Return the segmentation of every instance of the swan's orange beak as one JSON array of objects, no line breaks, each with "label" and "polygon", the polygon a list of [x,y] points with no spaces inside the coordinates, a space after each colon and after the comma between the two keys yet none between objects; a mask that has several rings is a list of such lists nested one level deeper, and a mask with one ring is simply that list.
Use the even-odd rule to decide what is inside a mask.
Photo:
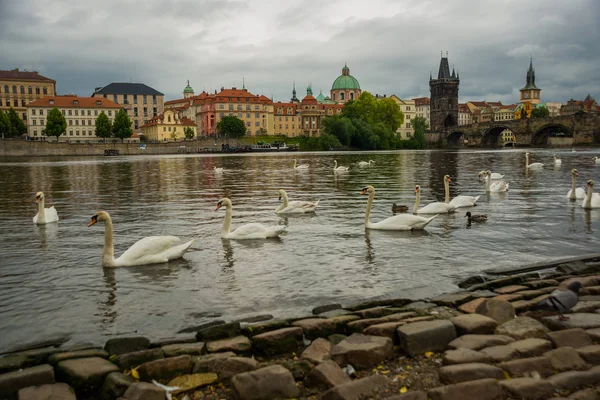
[{"label": "swan's orange beak", "polygon": [[449,182],[452,182],[451,178],[447,178],[448,183]]},{"label": "swan's orange beak", "polygon": [[367,193],[367,190],[366,189],[362,189],[360,193],[360,195],[363,195]]},{"label": "swan's orange beak", "polygon": [[88,224],[88,228],[89,227],[97,223],[97,221],[98,220],[94,219]]},{"label": "swan's orange beak", "polygon": [[38,197],[36,197],[36,203],[37,205],[40,201],[40,198]]},{"label": "swan's orange beak", "polygon": [[217,204],[216,209],[215,207],[215,211],[217,211],[221,208],[221,204]]},{"label": "swan's orange beak", "polygon": [[419,188],[415,188],[415,193],[419,192]]}]

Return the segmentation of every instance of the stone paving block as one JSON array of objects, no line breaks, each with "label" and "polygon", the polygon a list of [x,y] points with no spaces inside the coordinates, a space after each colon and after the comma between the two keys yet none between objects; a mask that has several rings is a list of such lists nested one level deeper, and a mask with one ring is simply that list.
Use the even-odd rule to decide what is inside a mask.
[{"label": "stone paving block", "polygon": [[343,371],[337,363],[331,360],[327,360],[315,367],[306,378],[305,383],[309,386],[323,386],[327,388],[331,388],[351,381],[350,377]]},{"label": "stone paving block", "polygon": [[581,347],[577,349],[579,355],[588,363],[594,365],[600,365],[600,345],[591,345],[587,346]]},{"label": "stone paving block", "polygon": [[570,400],[600,400],[600,392],[596,390],[589,388],[591,389],[585,389],[571,394],[568,398]]},{"label": "stone paving block", "polygon": [[466,334],[489,334],[493,333],[498,324],[495,320],[480,314],[466,314],[451,318],[450,321],[455,325],[457,334],[459,336]]},{"label": "stone paving block", "polygon": [[574,348],[570,347],[561,347],[544,353],[544,356],[550,359],[552,365],[555,370],[560,371],[564,371],[582,369],[586,367],[586,363],[585,362]]},{"label": "stone paving block", "polygon": [[99,349],[87,349],[83,350],[57,353],[52,355],[48,358],[48,363],[52,365],[56,364],[60,361],[68,359],[77,358],[95,357],[108,358],[109,354],[105,350]]},{"label": "stone paving block", "polygon": [[330,389],[323,394],[322,400],[347,400],[363,398],[377,398],[377,392],[385,389],[389,382],[389,380],[382,375],[376,374],[370,376],[343,384]]},{"label": "stone paving block", "polygon": [[279,365],[273,365],[256,370],[243,373],[237,375],[232,378],[231,383],[234,394],[241,400],[267,400],[279,398],[295,398],[299,396],[299,391],[295,383],[294,378],[289,370]]},{"label": "stone paving block", "polygon": [[77,395],[88,394],[93,393],[100,390],[104,382],[106,376],[112,372],[119,372],[119,367],[105,359],[98,357],[71,359],[60,361],[56,366],[56,374],[57,380],[67,383],[76,391]]},{"label": "stone paving block", "polygon": [[363,333],[367,335],[380,336],[387,337],[391,339],[395,342],[397,342],[396,331],[399,326],[406,324],[406,322],[402,321],[397,321],[393,322],[387,322],[370,326],[364,329]]},{"label": "stone paving block", "polygon": [[472,300],[458,307],[458,310],[464,313],[475,313],[477,308],[480,304],[484,303],[486,299],[484,298],[478,298],[473,300]]},{"label": "stone paving block", "polygon": [[55,382],[54,377],[54,371],[51,365],[46,364],[11,372],[0,375],[0,399],[9,398],[15,396],[20,389],[35,385],[53,384]]},{"label": "stone paving block", "polygon": [[568,315],[568,320],[563,321],[558,319],[558,316],[545,317],[541,319],[544,325],[545,325],[553,331],[576,328],[589,329],[600,328],[600,313],[574,313]]},{"label": "stone paving block", "polygon": [[161,383],[166,384],[172,379],[180,375],[190,374],[192,367],[192,358],[188,354],[175,357],[171,357],[148,362],[141,365],[138,369],[141,381],[150,381],[155,380]]},{"label": "stone paving block", "polygon": [[559,373],[548,378],[548,379],[556,388],[564,390],[573,390],[582,387],[599,384],[600,380],[600,367],[595,367],[587,371],[570,371]]},{"label": "stone paving block", "polygon": [[200,355],[204,354],[205,350],[205,342],[195,342],[193,343],[182,343],[170,344],[162,346],[161,348],[163,351],[165,357],[174,357],[182,355]]},{"label": "stone paving block", "polygon": [[499,346],[493,346],[485,348],[480,350],[480,352],[488,357],[492,361],[496,362],[500,362],[514,359],[519,357],[518,351],[514,349],[507,345],[503,345]]},{"label": "stone paving block", "polygon": [[237,355],[232,352],[225,352],[223,353],[215,353],[201,356],[197,357],[193,357],[192,361],[193,363],[192,373],[196,374],[199,373],[204,373],[213,372],[216,364],[218,360],[225,358],[231,357],[235,357]]},{"label": "stone paving block", "polygon": [[439,369],[439,376],[442,383],[449,384],[454,384],[474,380],[491,378],[496,379],[504,379],[504,372],[499,368],[488,364],[480,363],[468,363],[464,364],[460,364],[444,366]]},{"label": "stone paving block", "polygon": [[508,336],[502,335],[463,335],[449,343],[448,347],[452,349],[463,348],[468,348],[474,350],[479,350],[487,347],[501,345],[506,345],[515,341],[514,339]]},{"label": "stone paving block", "polygon": [[490,318],[499,324],[502,324],[512,320],[515,318],[515,310],[513,305],[507,301],[502,300],[497,298],[487,299],[476,308],[476,313]]},{"label": "stone paving block", "polygon": [[315,364],[319,364],[323,362],[331,359],[331,355],[332,345],[328,340],[322,338],[318,338],[311,343],[302,353],[301,356],[302,359],[306,359]]},{"label": "stone paving block", "polygon": [[132,377],[124,374],[120,372],[112,372],[107,375],[105,379],[101,390],[100,397],[103,400],[111,400],[117,398],[122,397],[126,391],[136,380]]},{"label": "stone paving block", "polygon": [[416,322],[398,327],[397,331],[400,347],[404,352],[413,357],[419,354],[422,354],[428,351],[444,351],[448,346],[448,344],[456,338],[456,331],[454,325],[450,321],[444,320],[437,320],[433,321]]},{"label": "stone paving block", "polygon": [[113,338],[108,340],[105,345],[104,349],[111,355],[117,355],[139,351],[147,349],[150,347],[150,340],[145,337],[124,337],[120,338]]},{"label": "stone paving block", "polygon": [[592,345],[592,340],[589,335],[586,331],[580,328],[575,328],[573,329],[568,329],[559,331],[549,332],[547,334],[548,339],[552,342],[555,347],[559,347],[568,346],[576,348]]},{"label": "stone paving block", "polygon": [[445,365],[463,364],[468,363],[486,363],[491,361],[489,356],[481,352],[465,348],[461,348],[454,350],[447,350],[444,354],[442,361]]},{"label": "stone paving block", "polygon": [[516,378],[498,382],[512,397],[525,400],[533,400],[546,398],[551,396],[554,392],[554,386],[548,381],[543,379],[527,378]]},{"label": "stone paving block", "polygon": [[163,352],[161,348],[155,348],[135,352],[122,354],[113,359],[113,362],[119,366],[123,370],[134,368],[146,362],[152,361],[164,358]]},{"label": "stone paving block", "polygon": [[253,346],[262,353],[269,356],[294,351],[302,341],[303,333],[302,328],[298,327],[289,327],[267,332],[257,335],[252,338]]},{"label": "stone paving block", "polygon": [[535,338],[545,338],[548,329],[538,321],[529,317],[517,317],[502,324],[497,327],[495,333],[512,337],[518,340],[520,339]]},{"label": "stone paving block", "polygon": [[18,400],[76,400],[76,396],[74,390],[68,385],[64,383],[57,383],[53,384],[48,384],[37,386],[32,386],[18,390]]},{"label": "stone paving block", "polygon": [[364,319],[376,318],[380,318],[391,313],[389,311],[386,307],[375,307],[356,311],[354,313]]},{"label": "stone paving block", "polygon": [[353,321],[348,322],[346,326],[346,331],[348,334],[357,333],[363,333],[365,329],[373,325],[376,325],[384,323],[389,322],[386,318],[383,317],[379,318],[375,318],[361,319]]},{"label": "stone paving block", "polygon": [[534,338],[527,339],[519,340],[518,341],[508,344],[508,346],[518,351],[521,356],[528,357],[537,356],[542,354],[552,349],[552,344],[549,340]]},{"label": "stone paving block", "polygon": [[356,368],[368,368],[376,364],[393,355],[393,344],[390,338],[372,336],[355,333],[343,341],[333,347],[331,353],[331,359],[335,361],[342,366],[349,364]]},{"label": "stone paving block", "polygon": [[494,299],[499,300],[510,302],[516,301],[524,299],[523,295],[522,295],[518,293],[515,293],[511,294],[499,295],[495,297],[494,298]]},{"label": "stone paving block", "polygon": [[535,371],[544,377],[552,375],[554,371],[550,360],[546,357],[532,357],[530,358],[526,358],[501,362],[498,366],[509,373],[511,377],[518,377],[528,375]]},{"label": "stone paving block", "polygon": [[220,379],[225,379],[237,375],[237,374],[255,370],[258,366],[258,362],[252,358],[246,357],[239,357],[229,357],[218,359],[214,363],[212,372],[217,373]]},{"label": "stone paving block", "polygon": [[438,305],[450,306],[455,307],[467,302],[472,301],[473,297],[472,293],[468,292],[463,292],[461,293],[457,293],[443,294],[431,299],[432,302]]},{"label": "stone paving block", "polygon": [[342,309],[342,305],[340,304],[334,303],[336,304],[329,304],[320,306],[313,308],[312,313],[312,314],[316,315],[324,313],[330,311],[335,310]]},{"label": "stone paving block", "polygon": [[164,400],[165,396],[165,390],[151,383],[143,382],[136,382],[129,387],[123,396],[128,400]]},{"label": "stone paving block", "polygon": [[593,342],[600,344],[600,328],[595,328],[593,329],[587,329],[586,332],[589,335]]},{"label": "stone paving block", "polygon": [[293,322],[291,326],[302,327],[305,337],[310,340],[314,340],[320,337],[326,337],[336,332],[336,325],[331,321],[327,319],[319,318],[311,318]]},{"label": "stone paving block", "polygon": [[495,289],[494,291],[499,294],[510,294],[521,291],[529,289],[527,286],[521,285],[508,285],[510,286],[506,286]]},{"label": "stone paving block", "polygon": [[197,341],[211,341],[239,336],[241,333],[241,327],[239,322],[232,322],[218,325],[210,326],[199,330],[196,334]]},{"label": "stone paving block", "polygon": [[506,399],[506,394],[496,379],[482,379],[434,388],[428,391],[428,395],[431,400],[502,400]]},{"label": "stone paving block", "polygon": [[210,353],[222,352],[227,351],[232,351],[238,353],[244,353],[250,351],[251,347],[251,341],[245,336],[241,335],[232,338],[228,338],[210,342],[206,344],[207,351]]},{"label": "stone paving block", "polygon": [[353,321],[360,320],[360,317],[356,315],[345,315],[341,316],[329,318],[328,319],[334,323],[336,327],[336,333],[341,334],[346,334],[347,330],[346,329],[348,324]]}]

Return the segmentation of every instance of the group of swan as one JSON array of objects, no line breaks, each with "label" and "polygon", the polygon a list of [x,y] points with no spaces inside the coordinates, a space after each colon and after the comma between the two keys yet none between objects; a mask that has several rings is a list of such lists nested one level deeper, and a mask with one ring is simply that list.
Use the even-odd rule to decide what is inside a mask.
[{"label": "group of swan", "polygon": [[59,219],[57,211],[54,206],[49,208],[45,208],[45,198],[43,192],[36,192],[36,202],[38,205],[38,212],[33,218],[33,223],[39,225],[48,223],[57,222]]}]

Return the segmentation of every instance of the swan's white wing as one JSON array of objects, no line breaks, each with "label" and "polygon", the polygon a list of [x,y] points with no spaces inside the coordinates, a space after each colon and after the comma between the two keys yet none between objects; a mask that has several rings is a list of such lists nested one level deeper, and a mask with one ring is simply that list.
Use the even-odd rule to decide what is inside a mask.
[{"label": "swan's white wing", "polygon": [[474,206],[479,198],[481,196],[457,196],[454,198],[448,203],[456,208]]},{"label": "swan's white wing", "polygon": [[492,173],[490,177],[493,180],[501,179],[506,175],[504,175],[497,173]]},{"label": "swan's white wing", "polygon": [[37,214],[33,217],[33,223],[36,224],[37,224],[38,220],[39,213]]},{"label": "swan's white wing", "polygon": [[168,251],[172,246],[180,241],[180,239],[174,236],[152,236],[141,239],[134,244],[119,257],[119,258],[114,261],[117,266],[124,266],[141,265],[165,262],[169,261],[168,255]]},{"label": "swan's white wing", "polygon": [[495,181],[490,184],[490,191],[493,192],[504,192],[508,191],[509,187],[509,184],[504,181],[500,180],[501,181]]},{"label": "swan's white wing", "polygon": [[[582,188],[577,188],[576,187],[575,192],[576,199],[584,199],[586,194],[584,189]],[[571,188],[568,192],[566,197],[569,198],[571,195],[572,190]]]},{"label": "swan's white wing", "polygon": [[315,211],[316,206],[318,205],[319,201],[315,202],[299,201],[290,201],[285,209],[277,212],[280,213],[302,213],[311,212]]},{"label": "swan's white wing", "polygon": [[57,211],[53,205],[52,207],[48,208],[45,209],[46,217],[46,222],[55,222],[59,220],[58,214]]},{"label": "swan's white wing", "polygon": [[448,213],[453,211],[456,207],[452,205],[440,202],[435,202],[428,205],[417,210],[417,214],[433,214]]},{"label": "swan's white wing", "polygon": [[403,230],[422,229],[438,215],[428,218],[407,214],[401,214],[383,220],[375,223],[370,223],[367,227],[370,229],[387,230]]},{"label": "swan's white wing", "polygon": [[269,232],[268,228],[263,225],[259,223],[249,223],[251,224],[246,224],[239,227],[232,232],[230,232],[227,238],[232,239],[262,239],[266,238]]}]

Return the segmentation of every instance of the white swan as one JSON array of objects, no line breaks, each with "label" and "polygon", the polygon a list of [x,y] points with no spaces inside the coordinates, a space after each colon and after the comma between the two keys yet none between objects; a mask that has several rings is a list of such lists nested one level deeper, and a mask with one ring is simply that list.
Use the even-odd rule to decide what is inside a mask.
[{"label": "white swan", "polygon": [[336,160],[334,160],[334,164],[333,171],[336,172],[341,172],[348,171],[349,169],[349,167],[345,166],[338,166]]},{"label": "white swan", "polygon": [[297,165],[297,161],[298,160],[294,159],[294,169],[308,169],[310,165],[306,164]]},{"label": "white swan", "polygon": [[193,240],[184,243],[180,243],[180,238],[173,236],[154,236],[146,237],[136,242],[117,259],[114,258],[113,232],[113,225],[110,215],[104,211],[100,211],[92,216],[88,227],[93,225],[100,221],[105,222],[105,232],[104,245],[102,257],[102,264],[106,267],[120,267],[135,266],[161,263],[165,263],[171,260],[181,258],[191,245]]},{"label": "white swan", "polygon": [[581,206],[585,209],[596,209],[600,208],[600,194],[593,192],[594,180],[587,180],[587,193],[585,198]]},{"label": "white swan", "polygon": [[[424,207],[420,209],[418,208],[420,204],[420,186],[416,185],[415,189],[416,197],[415,203],[413,209],[413,214],[437,214],[453,212],[457,208],[453,205],[447,204],[443,202],[437,202],[431,203]],[[449,190],[448,181],[444,179],[445,189],[448,194]]]},{"label": "white swan", "polygon": [[54,206],[49,208],[45,208],[45,198],[43,192],[36,192],[36,202],[38,205],[38,213],[33,218],[33,224],[45,224],[55,222],[57,222],[59,219],[57,212]]},{"label": "white swan", "polygon": [[381,230],[396,230],[403,231],[424,229],[438,214],[428,218],[407,214],[402,214],[387,218],[381,221],[374,223],[370,223],[370,213],[374,197],[375,191],[374,187],[369,185],[361,190],[361,195],[368,193],[369,195],[368,201],[365,214],[365,228]]},{"label": "white swan", "polygon": [[[491,176],[490,176],[492,180],[497,180],[501,179],[506,175],[504,175],[497,173],[491,173]],[[485,181],[487,172],[486,170],[479,172],[479,180],[481,180]]]},{"label": "white swan", "polygon": [[529,153],[527,152],[525,153],[526,157],[526,168],[531,169],[542,169],[544,165],[543,163],[538,163],[540,162],[530,164],[529,161]]},{"label": "white swan", "polygon": [[[454,206],[455,208],[475,206],[477,201],[481,196],[469,196],[461,195],[457,196],[450,201],[449,190],[447,190],[445,194],[445,203]],[[448,183],[452,182],[449,176],[445,174],[444,178]]]},{"label": "white swan", "polygon": [[571,170],[572,178],[572,187],[567,194],[567,198],[571,200],[581,199],[585,198],[586,194],[585,190],[582,188],[576,188],[576,177],[578,176],[578,172],[576,168]]},{"label": "white swan", "polygon": [[562,164],[562,160],[558,158],[556,154],[554,154],[554,165],[556,166],[560,166]]},{"label": "white swan", "polygon": [[283,203],[274,211],[281,214],[285,213],[307,213],[314,212],[319,203],[319,199],[315,202],[301,201],[288,201],[288,197],[286,192],[282,189],[280,189],[279,192],[280,193],[279,198],[280,202],[283,198]]},{"label": "white swan", "polygon": [[600,157],[595,156],[593,159],[595,160],[595,164],[600,164]]},{"label": "white swan", "polygon": [[222,173],[224,170],[224,168],[220,167],[215,167],[217,166],[213,167],[214,172],[217,173]]},{"label": "white swan", "polygon": [[509,183],[506,182],[502,180],[496,180],[492,182],[489,178],[491,174],[490,170],[485,172],[487,172],[486,177],[486,191],[487,193],[494,192],[507,192],[509,189]]},{"label": "white swan", "polygon": [[369,166],[370,165],[375,161],[372,160],[367,161],[369,162],[365,161],[362,161],[358,162],[358,166],[361,167]]},{"label": "white swan", "polygon": [[232,204],[229,198],[223,198],[218,203],[215,211],[219,210],[222,206],[226,206],[226,215],[221,234],[221,238],[228,239],[235,239],[239,240],[248,239],[264,239],[279,236],[286,228],[283,226],[271,226],[267,227],[258,223],[253,223],[242,225],[232,232],[231,233],[232,209]]}]

